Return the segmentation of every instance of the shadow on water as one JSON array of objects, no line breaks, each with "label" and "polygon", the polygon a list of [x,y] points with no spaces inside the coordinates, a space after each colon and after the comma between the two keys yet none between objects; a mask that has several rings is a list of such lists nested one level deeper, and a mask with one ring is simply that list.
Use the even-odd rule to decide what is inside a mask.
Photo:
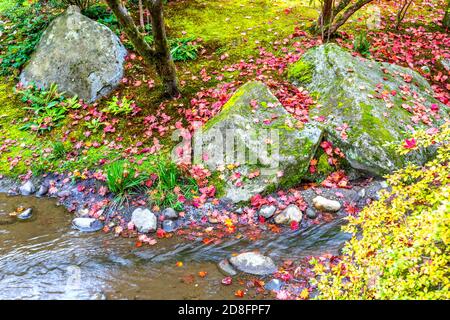
[{"label": "shadow on water", "polygon": [[[100,233],[84,234],[70,228],[72,217],[63,207],[56,205],[54,200],[29,197],[9,197],[0,193],[0,299],[185,299],[231,299],[237,287],[219,285],[223,276],[216,267],[217,262],[233,253],[248,250],[258,250],[272,257],[276,262],[283,258],[296,258],[325,253],[337,253],[349,236],[339,231],[344,221],[339,220],[290,233],[278,234],[267,233],[263,238],[256,241],[250,241],[242,239],[231,239],[215,245],[206,245],[201,242],[185,242],[175,238],[161,240],[156,246],[135,248],[133,239],[116,238],[112,235]],[[33,208],[33,219],[23,222],[8,218],[8,213],[13,211],[20,205]],[[200,271],[209,272],[206,278],[192,277],[186,282],[186,276],[195,275]],[[184,261],[183,267],[176,267],[175,261]]]}]

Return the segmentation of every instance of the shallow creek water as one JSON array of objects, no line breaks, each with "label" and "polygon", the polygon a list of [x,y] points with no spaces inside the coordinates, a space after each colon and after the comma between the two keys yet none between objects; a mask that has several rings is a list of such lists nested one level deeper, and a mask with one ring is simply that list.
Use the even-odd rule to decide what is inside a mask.
[{"label": "shallow creek water", "polygon": [[[0,299],[232,299],[236,289],[242,289],[242,285],[236,284],[225,286],[219,284],[224,276],[217,268],[216,263],[232,253],[247,250],[257,249],[273,258],[277,264],[283,257],[292,259],[329,252],[335,254],[349,237],[339,230],[343,220],[338,220],[304,230],[282,234],[268,234],[260,240],[251,242],[239,239],[228,240],[218,245],[205,245],[201,242],[186,242],[175,237],[161,240],[154,246],[135,247],[133,239],[116,238],[112,235],[100,232],[94,233],[82,233],[71,228],[72,215],[61,206],[57,206],[55,200],[30,197],[10,197],[0,193]],[[33,216],[32,220],[4,223],[8,213],[14,211],[19,204],[24,207],[33,207]],[[197,276],[198,271],[205,271],[209,274],[204,279]],[[183,281],[188,274],[194,275],[194,281]],[[184,261],[183,267],[176,267],[176,261]]]}]

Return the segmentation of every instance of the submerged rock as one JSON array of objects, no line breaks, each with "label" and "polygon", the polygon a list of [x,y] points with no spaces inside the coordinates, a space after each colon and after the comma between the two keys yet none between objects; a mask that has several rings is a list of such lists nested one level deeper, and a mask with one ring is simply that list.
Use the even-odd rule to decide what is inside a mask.
[{"label": "submerged rock", "polygon": [[305,87],[317,95],[318,105],[310,110],[310,117],[325,117],[324,125],[328,140],[343,151],[350,166],[358,170],[378,176],[384,175],[404,166],[408,160],[418,164],[425,163],[432,150],[419,149],[407,156],[400,156],[388,145],[392,143],[399,145],[411,132],[410,127],[419,127],[420,117],[413,121],[412,108],[418,108],[424,110],[423,120],[439,124],[439,111],[432,111],[433,107],[440,106],[441,118],[445,108],[440,102],[433,97],[433,91],[427,81],[415,71],[392,64],[378,62],[354,56],[349,52],[335,44],[326,44],[307,51],[299,61],[289,68],[289,78],[296,85]]},{"label": "submerged rock", "polygon": [[27,182],[22,185],[19,189],[20,194],[26,196],[33,194],[36,190],[34,185],[29,179]]},{"label": "submerged rock", "polygon": [[172,208],[167,208],[162,211],[162,215],[163,215],[165,219],[176,219],[178,218],[178,214],[177,211]]},{"label": "submerged rock", "polygon": [[313,219],[315,219],[317,216],[317,214],[315,210],[311,208],[307,208],[306,210],[306,214],[308,218]]},{"label": "submerged rock", "polygon": [[285,283],[282,281],[278,279],[272,279],[264,285],[264,288],[267,290],[272,291],[276,291],[274,292],[280,291],[283,286]]},{"label": "submerged rock", "polygon": [[35,197],[41,197],[45,196],[48,192],[49,189],[48,186],[47,186],[43,184],[44,185],[41,185],[36,193]]},{"label": "submerged rock", "polygon": [[119,83],[123,76],[124,70],[123,65],[127,52],[117,36],[107,27],[84,16],[76,6],[70,6],[63,14],[53,20],[42,36],[40,41],[28,64],[20,75],[20,81],[25,85],[34,84],[40,87],[48,88],[52,84],[57,84],[59,91],[72,95],[76,95],[87,102],[92,102],[112,91]]},{"label": "submerged rock", "polygon": [[313,199],[313,204],[316,209],[321,211],[330,212],[336,212],[340,210],[341,208],[341,204],[337,201],[328,199],[321,196],[318,196]]},{"label": "submerged rock", "polygon": [[97,219],[84,217],[80,217],[73,219],[72,223],[73,227],[80,231],[85,232],[93,232],[101,230],[103,227],[103,223]]},{"label": "submerged rock", "polygon": [[[248,200],[254,195],[280,186],[288,187],[298,183],[307,172],[312,158],[322,137],[322,129],[314,125],[302,124],[286,111],[279,101],[263,83],[254,81],[243,85],[230,99],[223,107],[220,113],[211,119],[205,124],[201,133],[195,135],[195,146],[196,152],[201,145],[201,159],[194,159],[197,163],[202,162],[211,170],[219,170],[223,172],[225,197],[235,203]],[[239,166],[234,165],[239,162]]]},{"label": "submerged rock", "polygon": [[237,272],[230,263],[228,259],[223,259],[218,263],[218,267],[220,271],[226,275],[233,276],[237,275]]},{"label": "submerged rock", "polygon": [[157,230],[157,219],[154,213],[152,213],[149,209],[143,208],[138,208],[134,210],[132,214],[131,221],[135,226],[138,231],[142,233],[146,233]]},{"label": "submerged rock", "polygon": [[32,216],[32,208],[28,208],[26,209],[16,216],[20,220],[27,220],[31,218]]},{"label": "submerged rock", "polygon": [[272,205],[263,205],[260,210],[259,213],[260,216],[262,216],[267,219],[271,217],[272,217],[276,210],[276,207]]},{"label": "submerged rock", "polygon": [[165,232],[172,232],[176,231],[177,227],[177,225],[175,221],[169,220],[164,220],[162,223],[162,227]]},{"label": "submerged rock", "polygon": [[230,263],[239,270],[246,273],[257,275],[266,275],[275,273],[278,269],[271,258],[256,252],[245,252],[247,253],[242,253],[229,259]]},{"label": "submerged rock", "polygon": [[302,218],[302,213],[300,209],[295,205],[291,204],[279,214],[274,219],[277,224],[288,224],[292,222],[301,222]]}]

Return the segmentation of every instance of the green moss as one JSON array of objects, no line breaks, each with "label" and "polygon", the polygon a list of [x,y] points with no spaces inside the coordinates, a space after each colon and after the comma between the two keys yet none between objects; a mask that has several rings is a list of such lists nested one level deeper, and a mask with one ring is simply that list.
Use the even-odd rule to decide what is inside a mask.
[{"label": "green moss", "polygon": [[297,82],[301,84],[305,84],[310,82],[312,81],[313,73],[312,74],[313,67],[308,63],[301,60],[299,60],[291,66],[288,70],[288,78],[289,80]]}]

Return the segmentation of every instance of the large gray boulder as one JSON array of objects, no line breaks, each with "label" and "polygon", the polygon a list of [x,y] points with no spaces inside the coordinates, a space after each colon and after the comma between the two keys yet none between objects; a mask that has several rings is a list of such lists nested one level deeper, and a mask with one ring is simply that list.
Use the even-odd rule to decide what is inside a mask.
[{"label": "large gray boulder", "polygon": [[[349,52],[335,44],[327,44],[312,49],[305,53],[301,59],[290,67],[288,74],[290,79],[295,85],[305,87],[317,98],[318,105],[310,111],[311,119],[318,117],[325,117],[325,129],[328,139],[343,150],[349,163],[353,168],[376,175],[383,175],[404,166],[408,160],[421,165],[430,155],[422,149],[407,156],[399,156],[391,146],[400,143],[411,134],[410,127],[421,127],[421,119],[414,120],[408,106],[422,108],[431,123],[438,123],[436,107],[439,106],[441,120],[446,108],[433,97],[433,92],[426,80],[413,70],[392,64],[378,62],[354,56]],[[348,129],[341,131],[348,124]]]},{"label": "large gray boulder", "polygon": [[79,7],[71,6],[52,22],[44,33],[36,50],[20,76],[20,81],[25,85],[34,84],[39,87],[47,88],[53,83],[57,84],[59,92],[65,92],[69,95],[76,95],[87,102],[92,102],[109,93],[118,85],[123,76],[123,65],[127,52],[117,36],[107,27],[88,18],[80,13]]},{"label": "large gray boulder", "polygon": [[[243,85],[230,99],[223,107],[220,113],[208,121],[204,126],[201,134],[197,133],[195,137],[195,146],[196,154],[201,154],[202,158],[194,161],[202,161],[209,169],[219,171],[224,181],[224,189],[225,197],[235,203],[248,200],[255,194],[271,191],[279,187],[288,187],[299,183],[308,170],[310,161],[314,155],[322,136],[322,129],[317,126],[308,124],[304,125],[287,112],[278,100],[263,83],[254,81]],[[198,152],[199,146],[202,146],[202,152]]]}]

